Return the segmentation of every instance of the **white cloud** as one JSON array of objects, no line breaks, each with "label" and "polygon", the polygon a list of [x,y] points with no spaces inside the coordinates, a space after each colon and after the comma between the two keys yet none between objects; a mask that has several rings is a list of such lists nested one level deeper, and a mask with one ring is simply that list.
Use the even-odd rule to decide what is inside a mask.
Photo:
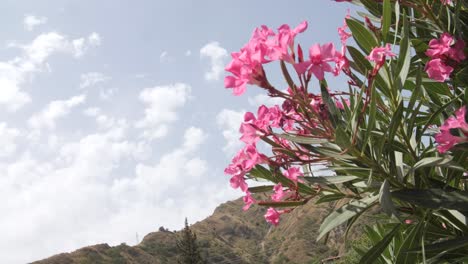
[{"label": "white cloud", "polygon": [[249,97],[248,100],[249,104],[253,106],[258,107],[262,105],[265,105],[269,107],[276,105],[277,105],[281,106],[285,99],[276,97],[271,97],[265,94],[259,94],[253,97]]},{"label": "white cloud", "polygon": [[15,128],[11,128],[4,122],[0,122],[0,146],[1,144],[0,153],[0,158],[5,157],[7,157],[15,153],[17,146],[16,141],[19,136],[20,136],[20,132],[19,130]]},{"label": "white cloud", "polygon": [[54,129],[55,127],[55,123],[57,119],[62,118],[69,114],[72,109],[73,108],[84,103],[86,98],[85,95],[81,95],[75,96],[67,100],[58,100],[50,102],[43,110],[38,113],[33,115],[28,121],[28,124],[33,128],[39,129],[43,128]]},{"label": "white cloud", "polygon": [[90,72],[88,73],[83,74],[79,77],[81,78],[80,87],[81,88],[85,88],[94,86],[97,84],[109,81],[111,79],[110,77],[103,74],[104,73],[96,72]]},{"label": "white cloud", "polygon": [[[49,32],[37,36],[30,44],[24,45],[20,45],[14,44],[15,47],[19,47],[22,51],[22,55],[5,62],[0,62],[0,88],[0,105],[4,105],[8,111],[16,111],[31,101],[30,95],[22,90],[22,86],[26,83],[33,77],[35,73],[42,71],[45,69],[51,70],[46,60],[55,53],[61,53],[70,54],[76,57],[82,56],[89,45],[79,39],[71,40],[65,36],[55,32]],[[82,43],[81,47],[77,50],[76,43]]]},{"label": "white cloud", "polygon": [[224,68],[224,59],[228,55],[226,50],[220,46],[219,42],[210,42],[200,49],[200,54],[201,58],[206,57],[210,58],[211,66],[211,70],[205,73],[205,80],[219,80],[223,72]]},{"label": "white cloud", "polygon": [[37,26],[47,23],[48,19],[45,17],[37,17],[33,15],[25,15],[23,20],[23,24],[24,28],[28,31],[32,31]]},{"label": "white cloud", "polygon": [[101,89],[99,92],[99,98],[105,101],[108,100],[109,100],[116,94],[117,90],[114,88],[109,88],[105,89]]},{"label": "white cloud", "polygon": [[73,47],[73,51],[74,57],[79,58],[83,56],[87,51],[90,47],[95,47],[100,45],[101,44],[101,40],[99,35],[95,32],[93,32],[86,38],[82,38],[76,39],[72,41],[71,46]]},{"label": "white cloud", "polygon": [[226,141],[226,145],[223,147],[223,151],[230,157],[240,149],[244,144],[238,139],[242,136],[239,132],[239,128],[244,118],[245,111],[241,110],[242,111],[236,111],[227,109],[223,109],[217,116],[217,123],[219,127],[222,131],[223,136]]},{"label": "white cloud", "polygon": [[102,42],[102,40],[99,34],[95,32],[91,33],[88,37],[88,41],[90,45],[95,46],[100,46]]},{"label": "white cloud", "polygon": [[167,134],[169,128],[168,125],[178,119],[177,110],[185,105],[185,103],[189,100],[191,92],[191,88],[189,85],[182,83],[176,83],[176,84],[165,86],[158,86],[151,88],[146,88],[140,93],[139,98],[142,102],[146,104],[145,117],[137,122],[135,127],[144,129],[142,136],[147,139],[151,140],[163,137]]},{"label": "white cloud", "polygon": [[98,115],[101,111],[101,109],[97,107],[90,107],[86,109],[83,112],[83,114],[87,116],[94,117]]},{"label": "white cloud", "polygon": [[161,63],[165,63],[174,61],[173,60],[173,56],[172,58],[167,51],[163,51],[160,55],[159,59]]},{"label": "white cloud", "polygon": [[[173,229],[182,227],[184,216],[189,216],[191,221],[200,220],[210,213],[219,203],[239,195],[228,187],[227,180],[219,184],[207,178],[208,163],[200,157],[200,148],[205,140],[204,132],[199,128],[192,127],[187,129],[181,144],[148,164],[138,160],[147,150],[142,144],[129,140],[129,135],[124,126],[115,126],[99,133],[90,134],[74,141],[65,142],[54,156],[39,159],[27,152],[10,164],[0,162],[0,199],[10,202],[0,204],[0,209],[3,213],[0,219],[0,228],[3,238],[0,242],[0,247],[9,254],[1,257],[7,263],[25,263],[59,253],[73,250],[82,246],[104,242],[114,245],[124,242],[134,244],[135,233],[146,234],[157,229],[161,225]],[[123,165],[132,160],[138,161],[126,169]],[[20,253],[21,248],[28,248],[27,252]],[[64,234],[74,234],[65,240]]]}]

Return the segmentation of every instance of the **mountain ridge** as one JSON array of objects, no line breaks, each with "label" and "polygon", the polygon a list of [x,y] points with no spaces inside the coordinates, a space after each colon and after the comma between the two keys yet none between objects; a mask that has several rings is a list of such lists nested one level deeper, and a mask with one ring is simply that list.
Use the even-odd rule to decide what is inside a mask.
[{"label": "mountain ridge", "polygon": [[[317,242],[316,239],[321,221],[330,213],[333,208],[332,204],[322,204],[316,205],[313,200],[303,206],[297,208],[290,213],[282,216],[280,225],[275,228],[264,221],[265,208],[258,206],[254,206],[246,212],[242,211],[242,198],[219,205],[209,217],[195,223],[189,227],[197,234],[197,240],[202,252],[203,257],[210,263],[319,263],[323,260],[343,255],[350,247],[344,243],[343,236],[345,230],[342,226],[331,232],[326,243],[322,241]],[[69,253],[63,253],[38,261],[33,262],[33,264],[57,264],[118,263],[141,264],[177,263],[178,250],[176,246],[176,242],[179,231],[173,232],[160,227],[159,231],[148,233],[138,245],[130,246],[123,244],[113,247],[106,244],[100,244],[84,247]],[[359,237],[360,226],[348,235],[351,239]]]}]

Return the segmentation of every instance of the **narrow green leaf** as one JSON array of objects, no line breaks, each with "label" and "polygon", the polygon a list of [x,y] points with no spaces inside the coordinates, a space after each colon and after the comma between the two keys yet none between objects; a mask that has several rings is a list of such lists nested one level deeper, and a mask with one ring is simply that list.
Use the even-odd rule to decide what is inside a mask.
[{"label": "narrow green leaf", "polygon": [[409,30],[408,19],[404,11],[403,18],[403,23],[402,38],[400,42],[400,48],[397,67],[397,71],[395,84],[402,86],[405,82],[409,72],[410,64],[411,60],[410,53]]},{"label": "narrow green leaf", "polygon": [[411,171],[414,171],[420,168],[424,167],[428,167],[439,166],[447,164],[451,162],[453,158],[450,156],[446,156],[442,157],[427,157],[420,160],[411,168]]},{"label": "narrow green leaf", "polygon": [[322,223],[319,230],[319,235],[317,241],[321,239],[324,235],[331,231],[334,228],[342,224],[360,212],[373,205],[378,199],[378,195],[371,195],[367,197],[360,200],[353,200],[348,203],[342,207],[336,210],[326,217]]},{"label": "narrow green leaf", "polygon": [[291,89],[295,89],[295,85],[287,69],[286,65],[283,60],[280,60],[280,64],[282,72],[283,75],[288,85]]},{"label": "narrow green leaf", "polygon": [[422,236],[422,232],[424,228],[425,223],[425,219],[421,220],[423,221],[419,221],[416,225],[413,225],[408,228],[409,232],[405,232],[403,239],[403,241],[397,249],[397,259],[396,263],[418,263],[417,256],[419,255],[406,252],[407,249],[412,248],[419,244],[421,240]]},{"label": "narrow green leaf", "polygon": [[392,18],[392,14],[391,1],[389,0],[384,0],[383,5],[382,33],[384,41],[387,42],[388,37],[388,33],[390,28]]},{"label": "narrow green leaf", "polygon": [[359,263],[362,264],[370,264],[375,263],[375,262],[381,255],[387,247],[392,240],[395,235],[399,230],[401,224],[397,224],[383,239],[369,250],[361,259]]},{"label": "narrow green leaf", "polygon": [[348,26],[352,33],[353,37],[356,41],[356,42],[366,54],[369,54],[371,50],[375,47],[379,46],[378,42],[376,38],[372,32],[370,31],[363,25],[359,22],[353,19],[346,19],[346,22]]},{"label": "narrow green leaf", "polygon": [[262,206],[271,207],[295,207],[303,205],[307,202],[303,200],[304,201],[291,201],[273,202],[258,202],[258,205]]},{"label": "narrow green leaf", "polygon": [[310,183],[315,184],[322,184],[326,185],[333,184],[337,184],[351,181],[359,178],[355,176],[325,176],[323,177],[304,177],[305,180]]},{"label": "narrow green leaf", "polygon": [[316,204],[325,203],[325,202],[328,203],[332,201],[340,200],[346,197],[346,195],[345,194],[335,193],[334,194],[326,195],[323,196],[319,198],[316,202]]},{"label": "narrow green leaf", "polygon": [[[437,251],[435,252],[444,251],[450,251],[466,247],[468,246],[468,236],[462,236],[464,237],[459,237],[441,242],[432,244],[424,245],[424,248],[426,252],[432,252]],[[413,248],[406,251],[407,252],[419,252],[422,250],[422,246],[417,248]]]},{"label": "narrow green leaf", "polygon": [[390,185],[388,181],[389,180],[385,180],[380,189],[379,194],[379,203],[380,203],[383,210],[388,216],[396,216],[396,212],[395,207],[391,199],[390,189]]},{"label": "narrow green leaf", "polygon": [[308,137],[299,135],[282,133],[284,134],[274,134],[277,136],[284,139],[288,140],[292,142],[303,144],[319,144],[327,142],[327,140],[325,139]]},{"label": "narrow green leaf", "polygon": [[426,208],[437,209],[452,209],[462,211],[468,211],[468,191],[454,190],[432,189],[402,189],[404,190],[395,191],[391,193],[393,197],[406,202],[419,206]]},{"label": "narrow green leaf", "polygon": [[335,128],[338,127],[339,117],[339,113],[340,113],[335,103],[331,97],[328,91],[328,85],[325,79],[320,81],[321,93],[322,99],[327,107],[332,123]]},{"label": "narrow green leaf", "polygon": [[261,186],[249,187],[248,190],[249,192],[254,193],[261,193],[268,192],[272,191],[274,186],[272,185],[268,185],[266,186]]}]

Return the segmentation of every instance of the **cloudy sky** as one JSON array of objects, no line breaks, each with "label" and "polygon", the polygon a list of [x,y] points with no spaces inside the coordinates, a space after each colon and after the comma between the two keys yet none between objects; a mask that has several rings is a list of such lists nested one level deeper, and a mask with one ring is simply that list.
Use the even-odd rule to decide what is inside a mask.
[{"label": "cloudy sky", "polygon": [[[275,29],[284,23],[294,26],[307,19],[310,28],[298,38],[303,47],[328,41],[339,43],[336,27],[341,26],[348,5],[327,0],[267,1],[238,0],[234,1],[204,0],[200,1],[106,0],[1,0],[0,5],[0,83],[0,164],[0,259],[6,263],[23,263],[92,244],[108,242],[112,246],[123,242],[133,245],[146,234],[163,226],[173,230],[182,227],[186,215],[192,223],[207,217],[219,203],[241,196],[241,192],[230,189],[223,169],[229,162],[232,155],[239,147],[237,130],[244,111],[256,111],[258,103],[271,103],[258,89],[250,86],[245,96],[235,97],[223,87],[224,65],[228,62],[230,52],[236,51],[248,40],[253,29],[263,23]],[[271,77],[279,87],[284,85],[279,78]],[[272,73],[279,65],[272,65]]]}]

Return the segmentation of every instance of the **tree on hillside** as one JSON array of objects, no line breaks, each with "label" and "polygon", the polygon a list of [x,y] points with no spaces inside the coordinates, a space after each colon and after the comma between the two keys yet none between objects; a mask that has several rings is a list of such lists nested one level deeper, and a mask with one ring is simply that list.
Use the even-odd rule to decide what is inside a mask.
[{"label": "tree on hillside", "polygon": [[201,256],[198,246],[197,241],[196,235],[190,228],[188,224],[187,217],[185,220],[185,228],[181,232],[177,240],[177,245],[179,252],[178,263],[183,264],[200,264],[205,262]]}]

